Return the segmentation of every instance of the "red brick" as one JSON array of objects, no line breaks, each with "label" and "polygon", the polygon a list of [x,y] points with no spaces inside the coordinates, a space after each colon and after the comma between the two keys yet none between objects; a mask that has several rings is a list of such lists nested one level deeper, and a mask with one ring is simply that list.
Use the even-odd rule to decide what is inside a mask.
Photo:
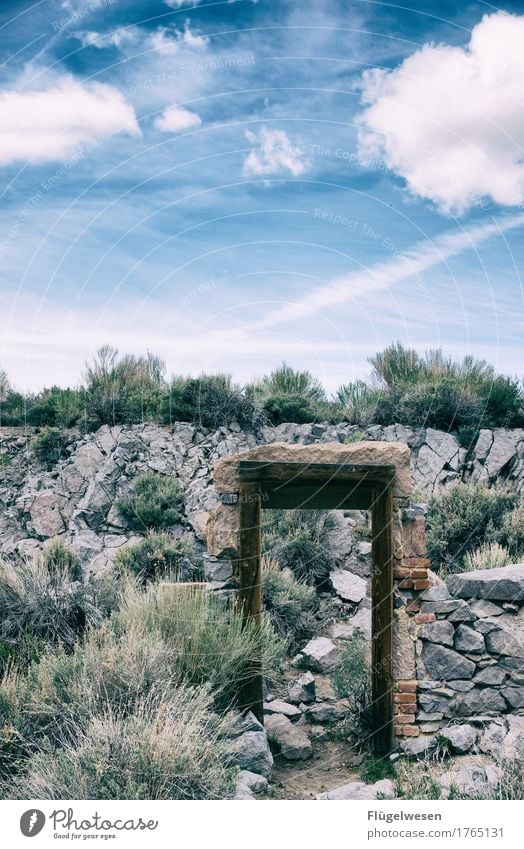
[{"label": "red brick", "polygon": [[414,579],[427,579],[428,577],[428,571],[427,569],[423,569],[417,568],[418,569],[413,569],[411,572],[411,577]]},{"label": "red brick", "polygon": [[400,713],[394,717],[394,723],[405,725],[411,724],[415,722],[415,714],[404,714]]},{"label": "red brick", "polygon": [[413,580],[410,578],[406,578],[399,582],[398,587],[401,589],[412,589],[413,587]]},{"label": "red brick", "polygon": [[399,704],[395,705],[395,709],[398,713],[405,714],[414,714],[414,711],[416,711],[416,700],[409,703]]},{"label": "red brick", "polygon": [[415,622],[418,624],[424,624],[432,622],[436,620],[436,613],[417,613],[415,616]]},{"label": "red brick", "polygon": [[416,591],[419,591],[429,589],[432,585],[430,581],[428,580],[416,580],[413,582],[413,586]]},{"label": "red brick", "polygon": [[406,610],[408,614],[418,613],[420,609],[420,604],[418,601],[414,600],[415,601],[411,601],[406,607]]},{"label": "red brick", "polygon": [[413,680],[409,681],[397,681],[397,689],[399,693],[417,693],[417,682]]},{"label": "red brick", "polygon": [[394,699],[395,703],[400,704],[411,704],[416,703],[416,693],[412,692],[406,692],[402,693],[398,693],[394,694]]},{"label": "red brick", "polygon": [[403,731],[403,736],[418,737],[420,733],[420,731],[418,727],[414,726],[404,726]]},{"label": "red brick", "polygon": [[397,580],[400,580],[411,577],[411,571],[408,569],[400,567],[395,567],[393,571],[394,578]]},{"label": "red brick", "polygon": [[408,558],[404,557],[402,564],[404,568],[414,569],[412,568],[423,568],[427,569],[430,568],[430,560],[427,558],[414,557]]}]

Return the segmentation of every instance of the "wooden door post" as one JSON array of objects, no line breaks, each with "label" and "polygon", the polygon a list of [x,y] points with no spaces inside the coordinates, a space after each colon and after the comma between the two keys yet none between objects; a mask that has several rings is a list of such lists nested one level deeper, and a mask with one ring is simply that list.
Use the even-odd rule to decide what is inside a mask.
[{"label": "wooden door post", "polygon": [[377,487],[372,507],[372,699],[373,749],[378,754],[385,754],[391,751],[393,743],[393,689],[392,654],[393,590],[392,513],[392,496],[390,486]]},{"label": "wooden door post", "polygon": [[[260,629],[261,625],[262,599],[261,539],[260,516],[260,488],[258,483],[240,483],[240,547],[239,580],[239,602],[242,608],[244,623],[251,624]],[[253,669],[253,674],[242,684],[239,699],[240,706],[251,710],[259,721],[263,724],[263,698],[262,659],[260,656]]]}]

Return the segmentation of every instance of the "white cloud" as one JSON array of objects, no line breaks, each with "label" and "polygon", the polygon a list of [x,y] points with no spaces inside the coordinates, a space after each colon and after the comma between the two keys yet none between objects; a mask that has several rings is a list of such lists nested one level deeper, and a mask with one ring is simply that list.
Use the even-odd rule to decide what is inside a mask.
[{"label": "white cloud", "polygon": [[184,31],[178,30],[172,30],[166,27],[160,27],[150,36],[149,41],[152,49],[166,55],[173,55],[177,54],[181,46],[199,50],[205,48],[209,39],[191,30],[189,22],[185,21]]},{"label": "white cloud", "polygon": [[115,47],[119,48],[125,45],[134,43],[137,39],[138,33],[135,28],[125,28],[106,33],[102,33],[95,31],[82,31],[75,34],[75,37],[79,39],[83,46],[93,46],[99,49],[111,47]]},{"label": "white cloud", "polygon": [[0,165],[26,161],[36,163],[62,160],[70,156],[83,145],[119,132],[139,136],[140,131],[133,108],[127,103],[119,91],[109,85],[78,83],[70,76],[60,78],[52,87],[38,91],[0,91]]},{"label": "white cloud", "polygon": [[286,133],[282,130],[272,130],[263,126],[257,135],[248,129],[245,134],[248,141],[254,144],[258,144],[258,148],[251,151],[244,160],[244,174],[257,176],[266,175],[273,175],[288,171],[294,176],[299,176],[308,168],[310,163],[305,155],[304,149],[299,145],[292,145]]},{"label": "white cloud", "polygon": [[364,73],[362,83],[364,103],[369,104],[359,118],[364,128],[359,135],[361,157],[382,157],[387,166],[404,178],[412,193],[433,200],[444,210],[462,213],[483,197],[508,207],[524,202],[524,123],[522,119],[524,92],[524,16],[499,12],[484,17],[472,30],[470,42],[464,47],[425,45],[393,70],[374,69]]},{"label": "white cloud", "polygon": [[201,121],[200,117],[195,113],[181,107],[174,107],[166,109],[155,121],[154,127],[162,132],[171,133],[176,133],[191,129],[200,125]]}]

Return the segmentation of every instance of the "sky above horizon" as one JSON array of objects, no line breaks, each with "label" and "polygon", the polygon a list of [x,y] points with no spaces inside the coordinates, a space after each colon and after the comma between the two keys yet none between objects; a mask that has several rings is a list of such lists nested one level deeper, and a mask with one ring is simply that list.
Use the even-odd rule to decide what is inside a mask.
[{"label": "sky above horizon", "polygon": [[314,373],[329,390],[369,372],[368,357],[396,339],[420,351],[439,347],[452,356],[472,355],[490,360],[501,372],[522,376],[523,289],[520,271],[524,257],[524,0],[497,6],[476,0],[463,4],[422,0],[415,8],[373,0],[226,0],[220,3],[177,0],[42,0],[33,3],[4,0],[0,8],[0,162],[2,202],[0,209],[0,366],[19,390],[78,383],[85,362],[105,342],[125,353],[155,352],[165,360],[170,374],[228,371],[241,383],[271,370],[282,361]]}]

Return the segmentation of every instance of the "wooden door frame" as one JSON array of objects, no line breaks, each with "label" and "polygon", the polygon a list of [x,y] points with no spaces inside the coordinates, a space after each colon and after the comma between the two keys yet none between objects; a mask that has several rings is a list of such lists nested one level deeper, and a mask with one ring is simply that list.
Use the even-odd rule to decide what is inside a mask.
[{"label": "wooden door frame", "polygon": [[[240,545],[238,570],[239,598],[245,621],[260,625],[262,605],[261,531],[261,509],[357,509],[372,510],[372,737],[374,751],[381,754],[391,751],[393,743],[393,663],[392,650],[393,604],[392,488],[396,468],[390,465],[306,463],[267,461],[239,461]],[[263,722],[262,674],[259,666],[249,681],[243,682],[240,699],[242,706],[251,709],[259,720]]]}]

